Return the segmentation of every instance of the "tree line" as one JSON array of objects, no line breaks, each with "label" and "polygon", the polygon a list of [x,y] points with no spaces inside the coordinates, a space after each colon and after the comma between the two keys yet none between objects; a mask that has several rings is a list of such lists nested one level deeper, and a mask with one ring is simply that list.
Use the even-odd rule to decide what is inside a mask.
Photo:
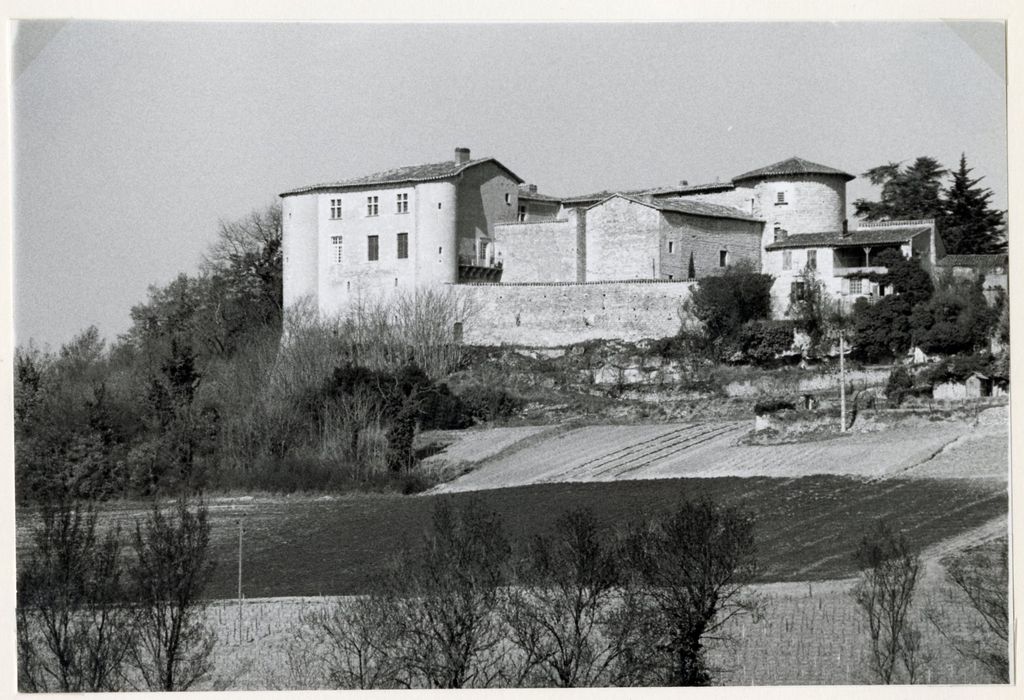
[{"label": "tree line", "polygon": [[[854,202],[855,215],[868,220],[934,219],[947,254],[983,254],[1005,252],[1007,244],[1004,226],[1005,212],[991,208],[992,191],[979,185],[983,178],[970,177],[973,170],[967,166],[966,155],[962,154],[957,169],[953,171],[944,168],[936,159],[926,156],[919,157],[907,166],[893,161],[870,169],[862,175],[881,189],[878,202],[861,198]],[[942,185],[947,177],[950,184]]]},{"label": "tree line", "polygon": [[345,319],[321,317],[310,303],[298,303],[284,324],[281,302],[281,209],[275,205],[235,222],[224,222],[199,271],[151,288],[146,301],[132,308],[130,329],[109,345],[92,326],[52,353],[31,346],[18,348],[15,355],[15,428],[17,497],[23,502],[73,498],[149,497],[158,494],[234,488],[281,491],[368,488],[418,490],[430,484],[414,467],[413,437],[419,429],[462,427],[516,410],[516,400],[498,387],[471,386],[456,397],[442,380],[463,364],[463,348],[452,339],[452,327],[473,311],[453,290],[424,290],[398,295],[389,302],[360,303]]}]

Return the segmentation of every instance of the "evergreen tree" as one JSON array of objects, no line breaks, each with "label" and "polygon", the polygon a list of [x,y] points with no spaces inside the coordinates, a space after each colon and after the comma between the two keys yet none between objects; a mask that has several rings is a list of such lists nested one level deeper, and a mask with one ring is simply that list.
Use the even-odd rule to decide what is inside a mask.
[{"label": "evergreen tree", "polygon": [[695,271],[695,266],[693,254],[691,250],[689,258],[687,277],[689,279],[695,279],[696,276]]},{"label": "evergreen tree", "polygon": [[891,163],[873,168],[862,174],[874,185],[882,187],[880,200],[875,202],[864,199],[854,201],[855,213],[858,217],[873,220],[924,219],[940,219],[943,212],[941,193],[941,180],[948,172],[933,158],[923,156],[916,159],[913,164],[905,168],[898,163]]},{"label": "evergreen tree", "polygon": [[943,219],[942,236],[947,254],[977,254],[1001,252],[1005,250],[1006,243],[1003,234],[1003,212],[990,208],[990,200],[993,194],[991,190],[977,185],[984,178],[970,178],[971,168],[967,167],[965,155],[961,154],[959,167],[952,175],[952,185],[943,192]]}]

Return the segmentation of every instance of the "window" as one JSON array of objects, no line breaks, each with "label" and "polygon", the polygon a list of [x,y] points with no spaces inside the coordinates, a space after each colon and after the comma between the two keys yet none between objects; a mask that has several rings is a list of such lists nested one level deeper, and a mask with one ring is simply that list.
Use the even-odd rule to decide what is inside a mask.
[{"label": "window", "polygon": [[506,205],[511,205],[511,194],[506,192],[504,196]]},{"label": "window", "polygon": [[461,343],[463,339],[463,322],[455,322],[453,325],[453,334],[454,342]]},{"label": "window", "polygon": [[803,300],[805,296],[805,283],[802,281],[796,281],[791,284],[791,299],[798,301]]},{"label": "window", "polygon": [[396,213],[408,213],[408,193],[397,193],[396,209]]},{"label": "window", "polygon": [[773,242],[778,242],[782,234],[782,228],[780,224],[776,223],[775,222],[773,232]]},{"label": "window", "polygon": [[807,250],[807,259],[806,268],[809,270],[817,270],[816,261],[816,250]]},{"label": "window", "polygon": [[484,240],[479,240],[479,260],[483,262],[486,261],[488,242]]},{"label": "window", "polygon": [[674,242],[669,240],[668,245],[668,253],[671,254],[674,252]]},{"label": "window", "polygon": [[782,205],[786,204],[786,191],[778,191],[776,197],[776,205]]},{"label": "window", "polygon": [[378,196],[367,196],[367,216],[378,216]]},{"label": "window", "polygon": [[525,222],[527,209],[525,205],[520,204],[518,208],[518,222]]},{"label": "window", "polygon": [[333,248],[332,262],[336,264],[339,264],[343,262],[343,256],[342,236],[332,236],[331,241]]},{"label": "window", "polygon": [[783,261],[782,265],[784,270],[792,270],[792,250],[784,250],[783,253]]},{"label": "window", "polygon": [[402,259],[408,258],[408,232],[397,233],[397,258]]},{"label": "window", "polygon": [[368,261],[377,261],[379,258],[379,235],[368,235]]},{"label": "window", "polygon": [[726,267],[728,263],[728,252],[725,250],[719,250],[719,267]]},{"label": "window", "polygon": [[855,279],[851,279],[849,282],[849,290],[850,294],[858,294],[858,295],[863,293],[863,280],[859,278]]},{"label": "window", "polygon": [[342,208],[341,199],[330,199],[330,215],[331,219],[342,219]]}]

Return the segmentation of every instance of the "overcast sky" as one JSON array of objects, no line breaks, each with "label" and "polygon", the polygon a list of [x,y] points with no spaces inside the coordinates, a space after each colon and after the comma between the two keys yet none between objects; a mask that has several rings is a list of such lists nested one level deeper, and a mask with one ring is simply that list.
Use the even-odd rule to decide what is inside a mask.
[{"label": "overcast sky", "polygon": [[[858,175],[874,165],[929,155],[954,168],[962,150],[993,192],[995,206],[1006,207],[1006,140],[1003,24],[797,24],[354,25],[210,23],[31,22],[18,25],[14,55],[15,221],[15,342],[58,346],[92,323],[110,340],[128,328],[130,306],[144,300],[149,284],[164,284],[180,272],[194,272],[221,219],[233,219],[274,202],[282,190],[403,165],[450,159],[455,146],[471,147],[474,157],[493,156],[542,191],[565,196],[599,190],[714,181],[796,155]],[[860,177],[848,186],[849,200],[876,194]]]}]

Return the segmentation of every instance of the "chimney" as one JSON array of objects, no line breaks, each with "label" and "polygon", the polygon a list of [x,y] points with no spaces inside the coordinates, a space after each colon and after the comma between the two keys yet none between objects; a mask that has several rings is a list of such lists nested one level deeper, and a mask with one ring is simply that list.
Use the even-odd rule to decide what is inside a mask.
[{"label": "chimney", "polygon": [[470,159],[470,149],[463,147],[455,147],[455,153],[454,162],[458,164],[467,163]]},{"label": "chimney", "polygon": [[538,190],[536,185],[534,184],[529,184],[528,187],[528,191],[533,194],[536,194]]},{"label": "chimney", "polygon": [[845,237],[849,235],[848,221],[849,220],[844,218],[842,226],[842,236]]}]

